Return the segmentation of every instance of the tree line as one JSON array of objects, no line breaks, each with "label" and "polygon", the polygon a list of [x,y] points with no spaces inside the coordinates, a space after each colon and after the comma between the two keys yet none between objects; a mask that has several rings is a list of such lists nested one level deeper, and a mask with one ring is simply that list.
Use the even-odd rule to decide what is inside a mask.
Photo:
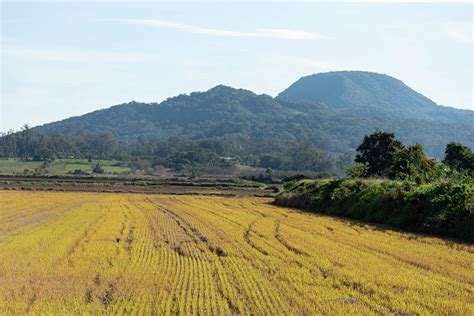
[{"label": "tree line", "polygon": [[140,136],[135,139],[118,140],[108,133],[98,133],[82,132],[72,136],[56,134],[45,135],[37,133],[26,125],[18,132],[11,132],[0,135],[0,158],[19,158],[24,160],[43,161],[52,161],[56,159],[76,158],[97,159],[113,159],[126,162],[131,162],[133,166],[139,169],[153,167],[159,165],[180,170],[189,167],[197,167],[201,166],[227,168],[239,164],[276,170],[285,170],[304,171],[318,177],[338,175],[342,175],[345,168],[354,157],[347,155],[332,156],[321,150],[310,142],[294,141],[279,141],[274,138],[266,138],[257,142],[249,137],[238,134],[232,134],[216,137],[201,139],[196,139],[172,137],[166,140],[158,141],[147,136]]},{"label": "tree line", "polygon": [[456,172],[473,174],[474,172],[474,154],[471,149],[459,143],[453,142],[446,145],[445,152],[445,156],[442,162],[427,157],[423,149],[423,145],[417,144],[410,146],[406,146],[396,139],[394,133],[375,131],[373,134],[365,136],[362,143],[358,147],[354,165],[349,168],[348,173],[353,177],[377,177],[402,180],[409,179],[414,179],[420,182],[427,182],[431,179],[445,166]]},{"label": "tree line", "polygon": [[[161,141],[142,135],[135,139],[118,140],[108,133],[81,132],[73,136],[54,134],[46,135],[35,132],[26,125],[18,132],[0,133],[0,158],[19,158],[24,160],[45,161],[52,161],[59,158],[113,159],[125,162],[132,162],[137,169],[160,165],[178,170],[190,167],[206,166],[227,168],[239,164],[276,170],[301,171],[317,177],[340,176],[346,172],[353,177],[384,177],[392,179],[416,178],[420,181],[426,181],[442,168],[439,161],[427,157],[421,145],[404,146],[392,133],[377,131],[370,135],[366,135],[357,150],[353,166],[354,154],[331,155],[320,149],[310,142],[292,141],[288,140],[280,141],[274,138],[267,138],[257,142],[253,139],[237,134],[232,134],[204,139],[194,139],[174,137]],[[446,146],[444,164],[460,172],[474,169],[474,155],[468,147],[461,144],[452,142]]]}]

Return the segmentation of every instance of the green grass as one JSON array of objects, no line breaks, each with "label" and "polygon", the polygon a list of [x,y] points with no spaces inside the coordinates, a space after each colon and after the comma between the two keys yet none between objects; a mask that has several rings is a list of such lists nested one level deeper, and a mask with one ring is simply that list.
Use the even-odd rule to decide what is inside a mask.
[{"label": "green grass", "polygon": [[0,173],[3,174],[18,174],[23,173],[25,169],[33,170],[37,168],[39,168],[44,164],[41,162],[36,162],[24,161],[13,159],[0,159]]},{"label": "green grass", "polygon": [[94,160],[90,162],[86,159],[64,159],[55,161],[47,168],[50,174],[63,174],[77,170],[81,170],[90,172],[98,162],[106,172],[104,173],[123,173],[131,171],[130,167],[116,166],[113,165],[117,163],[117,161],[110,160]]},{"label": "green grass", "polygon": [[[86,159],[59,159],[46,166],[44,172],[48,175],[65,175],[76,170],[81,170],[87,172],[91,172],[94,166],[98,163],[100,164],[107,174],[118,173],[124,173],[132,171],[128,166],[113,166],[119,161],[109,160],[94,160],[90,162]],[[36,169],[41,169],[44,162],[24,161],[17,159],[0,159],[0,174],[23,174],[26,168],[32,172]]]}]

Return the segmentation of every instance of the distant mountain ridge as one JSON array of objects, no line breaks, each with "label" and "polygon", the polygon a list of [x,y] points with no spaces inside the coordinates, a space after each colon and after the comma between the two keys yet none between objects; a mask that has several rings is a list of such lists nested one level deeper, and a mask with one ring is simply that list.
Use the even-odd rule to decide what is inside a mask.
[{"label": "distant mountain ridge", "polygon": [[360,143],[364,135],[371,132],[376,128],[395,132],[400,139],[408,144],[423,143],[428,154],[441,157],[446,144],[451,141],[458,141],[474,149],[474,111],[453,109],[440,106],[405,85],[401,81],[385,75],[363,72],[334,72],[303,77],[275,98],[267,95],[257,95],[251,91],[219,85],[205,92],[195,92],[170,98],[160,103],[146,103],[132,102],[33,128],[37,132],[50,134],[57,133],[72,135],[83,132],[108,132],[120,139],[132,139],[144,137],[150,140],[164,140],[174,136],[196,139],[223,137],[236,137],[254,142],[295,140],[308,141],[329,152],[342,153],[352,150]]}]

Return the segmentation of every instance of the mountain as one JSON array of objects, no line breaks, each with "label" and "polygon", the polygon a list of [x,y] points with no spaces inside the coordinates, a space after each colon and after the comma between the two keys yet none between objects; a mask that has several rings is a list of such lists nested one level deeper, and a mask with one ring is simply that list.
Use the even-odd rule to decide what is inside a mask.
[{"label": "mountain", "polygon": [[339,71],[315,74],[301,78],[277,96],[281,99],[306,100],[324,103],[348,113],[358,116],[365,116],[377,118],[385,118],[390,117],[437,121],[452,124],[469,124],[474,125],[474,111],[455,109],[438,105],[428,98],[408,87],[401,81],[387,75],[370,72],[358,71]]},{"label": "mountain", "polygon": [[196,139],[230,137],[252,142],[283,142],[287,140],[309,141],[324,150],[336,153],[344,153],[357,147],[364,135],[373,132],[375,128],[394,132],[403,142],[409,144],[422,143],[429,155],[442,157],[445,145],[451,141],[458,141],[474,149],[474,126],[472,119],[474,112],[457,110],[439,106],[404,85],[400,81],[384,75],[366,73],[338,72],[311,76],[302,78],[275,98],[265,95],[257,95],[250,91],[220,85],[205,92],[196,92],[171,98],[159,103],[147,103],[131,102],[60,121],[35,127],[35,131],[48,134],[58,133],[72,135],[83,132],[107,132],[120,139],[146,138],[150,140],[164,140],[173,137],[179,137]]},{"label": "mountain", "polygon": [[109,132],[119,139],[135,138],[139,136],[145,136],[158,140],[174,137],[188,137],[195,138],[219,136],[231,133],[237,133],[247,130],[257,131],[262,126],[267,126],[271,121],[284,119],[295,111],[285,107],[270,96],[258,95],[246,90],[232,88],[221,85],[204,92],[196,92],[189,95],[180,95],[166,100],[159,104],[155,103],[148,104],[135,101],[56,122],[35,128],[36,131],[44,133],[57,133],[73,135],[81,131],[98,132]]}]

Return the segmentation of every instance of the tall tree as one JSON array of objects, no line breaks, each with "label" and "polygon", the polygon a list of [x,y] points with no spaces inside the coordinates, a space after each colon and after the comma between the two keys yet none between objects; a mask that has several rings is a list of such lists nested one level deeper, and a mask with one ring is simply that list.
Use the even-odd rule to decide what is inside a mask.
[{"label": "tall tree", "polygon": [[446,164],[450,166],[450,167],[459,171],[467,170],[474,171],[474,154],[471,149],[459,143],[451,142],[446,146],[445,153],[445,157],[443,161]]},{"label": "tall tree", "polygon": [[394,133],[382,132],[377,130],[373,134],[365,136],[363,142],[357,149],[358,154],[356,155],[355,162],[367,164],[367,176],[375,176],[388,177],[391,172],[391,168],[394,164],[396,152],[404,148],[401,142],[395,139]]}]

